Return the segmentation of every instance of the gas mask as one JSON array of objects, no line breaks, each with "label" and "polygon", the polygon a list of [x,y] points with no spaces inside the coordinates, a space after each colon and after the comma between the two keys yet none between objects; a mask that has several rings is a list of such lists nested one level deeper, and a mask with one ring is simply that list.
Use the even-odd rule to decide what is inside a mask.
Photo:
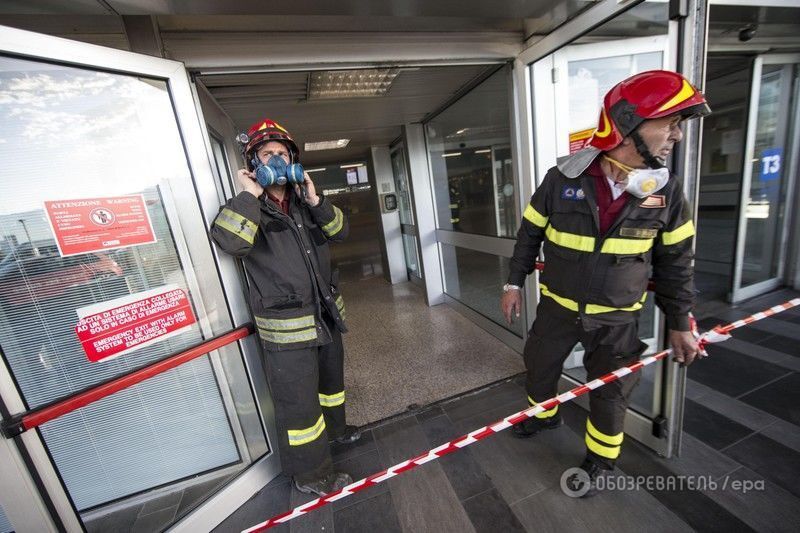
[{"label": "gas mask", "polygon": [[282,185],[286,183],[295,184],[302,184],[304,180],[304,171],[302,165],[298,163],[287,164],[283,157],[276,155],[272,155],[266,164],[262,163],[258,158],[254,156],[251,161],[257,181],[262,187],[266,187],[277,184]]},{"label": "gas mask", "polygon": [[625,184],[625,191],[639,198],[645,198],[663,188],[669,182],[670,173],[668,169],[664,167],[658,168],[649,168],[639,169],[628,166],[603,154],[603,158],[627,173]]}]

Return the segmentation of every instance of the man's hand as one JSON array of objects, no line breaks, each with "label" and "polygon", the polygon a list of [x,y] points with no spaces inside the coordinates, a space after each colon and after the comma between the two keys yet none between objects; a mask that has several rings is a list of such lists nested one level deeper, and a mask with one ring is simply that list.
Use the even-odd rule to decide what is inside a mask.
[{"label": "man's hand", "polygon": [[[311,207],[315,207],[319,204],[320,200],[316,192],[314,184],[307,172],[304,172],[304,181],[302,185],[306,192],[305,196],[305,200]],[[295,187],[300,194],[300,185],[295,185]]]},{"label": "man's hand", "polygon": [[258,198],[264,193],[264,189],[255,179],[254,173],[243,168],[238,170],[237,175],[237,180],[244,191],[251,193]]},{"label": "man's hand", "polygon": [[683,331],[669,330],[668,335],[669,343],[673,350],[674,360],[684,365],[690,365],[694,360],[703,357],[699,352],[698,344],[693,335],[690,331]]},{"label": "man's hand", "polygon": [[506,320],[509,325],[511,325],[514,317],[519,318],[520,316],[522,301],[521,291],[517,289],[511,289],[504,293],[501,299],[501,308]]}]

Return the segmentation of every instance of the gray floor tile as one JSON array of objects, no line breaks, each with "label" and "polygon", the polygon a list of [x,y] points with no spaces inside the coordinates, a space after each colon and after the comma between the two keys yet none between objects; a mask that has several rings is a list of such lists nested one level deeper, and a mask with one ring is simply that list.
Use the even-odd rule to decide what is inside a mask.
[{"label": "gray floor tile", "polygon": [[778,420],[761,430],[760,433],[770,438],[799,453],[800,453],[800,427],[782,420]]},{"label": "gray floor tile", "polygon": [[753,430],[735,422],[724,416],[694,401],[687,399],[685,403],[684,414],[684,430],[710,446],[718,450],[732,444],[753,433]]},{"label": "gray floor tile", "polygon": [[688,368],[688,377],[693,380],[698,381],[730,396],[737,397],[750,391],[789,372],[785,369],[730,350],[719,344],[707,347],[710,356],[694,364]]},{"label": "gray floor tile", "polygon": [[797,481],[800,476],[800,454],[795,451],[760,434],[756,434],[724,450],[725,454],[769,480],[775,483],[796,496],[800,496],[800,486]]},{"label": "gray floor tile", "polygon": [[724,347],[733,351],[776,365],[795,371],[800,371],[800,358],[794,355],[792,355],[763,346],[732,338],[724,342]]},{"label": "gray floor tile", "polygon": [[599,532],[617,533],[624,532],[639,533],[643,531],[654,532],[669,532],[692,531],[691,527],[684,522],[652,496],[644,490],[632,491],[613,491],[602,493],[589,499],[572,498],[565,495],[557,484],[512,505],[514,512],[527,531],[561,531],[594,533]]},{"label": "gray floor tile", "polygon": [[766,386],[740,398],[744,402],[800,427],[800,373],[793,373],[785,377],[773,382]]},{"label": "gray floor tile", "polygon": [[341,461],[376,449],[373,432],[372,430],[366,430],[361,432],[361,438],[356,442],[347,444],[335,443],[331,444],[331,454],[333,462]]},{"label": "gray floor tile", "polygon": [[519,403],[519,409],[525,408],[527,404],[525,390],[511,380],[493,387],[441,405],[453,423],[469,417],[473,417],[476,413],[488,411],[498,406],[507,404],[515,401]]},{"label": "gray floor tile", "polygon": [[[388,481],[390,491],[399,522],[405,531],[474,531],[471,522],[439,463],[434,461],[403,474]],[[429,449],[429,444],[415,417],[410,417],[375,429],[376,442],[382,462],[390,466],[415,456]]]},{"label": "gray floor tile", "polygon": [[716,390],[689,379],[687,383],[687,397],[696,402],[736,422],[756,431],[760,430],[774,423],[779,419],[738,399],[732,398]]},{"label": "gray floor tile", "polygon": [[[469,450],[497,488],[499,492],[507,502],[514,503],[559,482],[561,475],[567,468],[578,465],[585,455],[583,438],[565,426],[527,439],[513,438],[510,428],[470,446]],[[497,420],[511,413],[506,407],[501,407],[459,422],[455,425],[463,434],[485,425],[483,420],[475,420],[479,418]]]},{"label": "gray floor tile", "polygon": [[[320,531],[334,531],[334,519],[333,515],[334,511],[332,503],[288,522],[290,533],[302,533]],[[296,488],[292,488],[291,492],[289,509],[292,509],[317,498],[318,496],[311,494],[306,494],[299,492]]]},{"label": "gray floor tile", "polygon": [[[715,490],[705,490],[705,494],[751,527],[757,531],[792,532],[800,531],[800,514],[796,513],[800,505],[800,499],[779,486],[747,468],[742,467],[725,478],[718,480]],[[745,490],[745,483],[751,483],[750,490]],[[740,485],[734,488],[737,481]]]},{"label": "gray floor tile", "polygon": [[[458,497],[461,501],[494,488],[492,482],[472,456],[471,450],[462,450],[443,457],[438,460],[448,479]],[[441,416],[425,420],[420,424],[427,438],[431,449],[451,440],[461,435],[446,416]]]},{"label": "gray floor tile", "polygon": [[[346,472],[351,475],[355,482],[383,470],[390,465],[382,465],[377,449],[373,449],[372,451],[349,458],[334,464],[338,471]],[[384,482],[332,503],[332,506],[335,511],[375,496],[380,493],[389,491],[388,484]]]},{"label": "gray floor tile", "polygon": [[387,533],[402,533],[403,531],[398,520],[390,492],[385,492],[346,508],[336,511],[334,515],[335,533],[372,533],[376,532]]},{"label": "gray floor tile", "polygon": [[[290,510],[290,496],[292,490],[288,479],[281,475],[278,480],[274,480],[223,521],[212,531],[222,533],[239,533],[244,530],[276,515]],[[289,523],[284,523],[269,530],[284,533],[289,533]],[[308,517],[303,516],[294,520],[302,521]]]},{"label": "gray floor tile", "polygon": [[502,498],[496,488],[491,490],[481,493],[465,501],[464,506],[477,533],[516,532],[524,532],[525,530],[509,506]]}]

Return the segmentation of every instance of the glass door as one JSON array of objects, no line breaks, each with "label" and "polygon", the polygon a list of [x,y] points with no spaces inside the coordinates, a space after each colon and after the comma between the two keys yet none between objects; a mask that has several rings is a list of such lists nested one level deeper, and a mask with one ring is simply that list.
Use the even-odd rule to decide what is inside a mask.
[{"label": "glass door", "polygon": [[400,142],[391,148],[391,162],[398,199],[398,207],[401,225],[401,229],[407,270],[410,280],[420,284],[423,276],[419,259],[417,227],[414,220],[412,201],[412,196],[409,185],[404,144]]},{"label": "glass door", "polygon": [[[0,27],[0,292],[0,395],[3,418],[37,408],[120,377],[234,328],[226,290],[242,291],[237,280],[221,280],[207,235],[208,222],[219,204],[211,167],[186,72],[181,63]],[[67,530],[164,529],[190,513],[248,467],[264,459],[275,474],[278,468],[262,418],[265,391],[251,386],[247,373],[255,371],[253,351],[246,344],[226,346],[29,430],[7,442],[32,458],[30,464],[47,489],[39,496],[51,502],[58,522]],[[30,524],[12,524],[20,530],[31,530]],[[213,191],[201,201],[197,193]]]},{"label": "glass door", "polygon": [[[534,106],[536,173],[538,184],[557,159],[580,150],[589,140],[595,129],[604,94],[620,81],[636,73],[654,69],[669,68],[669,39],[665,34],[617,40],[603,40],[601,46],[596,44],[578,44],[566,46],[532,65],[532,87]],[[665,456],[669,454],[669,443],[664,439],[651,437],[659,430],[655,426],[664,413],[664,363],[660,362],[644,368],[640,384],[634,391],[631,401],[626,431]],[[648,354],[659,351],[662,332],[660,316],[650,294],[640,315],[639,335],[648,346]],[[583,350],[580,343],[565,363],[563,376],[569,383],[585,383],[586,371],[582,364]]]},{"label": "glass door", "polygon": [[744,163],[742,170],[742,183],[731,299],[734,303],[766,292],[780,285],[784,275],[789,202],[796,179],[798,158],[797,147],[800,55],[762,55],[754,60]]}]

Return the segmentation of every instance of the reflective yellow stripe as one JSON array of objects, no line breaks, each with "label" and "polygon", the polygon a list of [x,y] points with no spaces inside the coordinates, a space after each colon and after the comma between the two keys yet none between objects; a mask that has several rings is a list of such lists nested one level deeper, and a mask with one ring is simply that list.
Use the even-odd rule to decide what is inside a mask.
[{"label": "reflective yellow stripe", "polygon": [[666,231],[662,233],[662,240],[664,245],[674,245],[696,234],[692,220],[688,220],[688,221],[673,231]]},{"label": "reflective yellow stripe", "polygon": [[337,308],[343,320],[345,319],[345,307],[344,303],[343,298],[340,294],[336,298],[335,302],[337,306]]},{"label": "reflective yellow stripe", "polygon": [[313,314],[289,319],[271,319],[256,317],[256,323],[259,327],[272,330],[293,330],[315,326],[315,319]]},{"label": "reflective yellow stripe", "polygon": [[223,208],[216,218],[214,224],[228,231],[241,238],[250,244],[253,244],[257,230],[257,225],[248,219],[233,211],[227,208]]},{"label": "reflective yellow stripe", "polygon": [[[635,311],[641,309],[647,297],[646,291],[639,301],[631,306],[622,308],[609,307],[597,304],[586,304],[585,312],[588,314],[597,314],[615,311]],[[579,312],[579,304],[578,302],[553,293],[548,289],[546,285],[540,283],[541,293],[557,302],[563,307],[575,312]]]},{"label": "reflective yellow stripe", "polygon": [[541,293],[544,295],[549,297],[554,300],[561,305],[566,308],[576,312],[579,310],[579,306],[576,301],[559,296],[549,291],[546,285],[540,283]]},{"label": "reflective yellow stripe", "polygon": [[659,108],[657,112],[661,112],[669,109],[675,106],[680,103],[685,101],[690,98],[695,94],[695,91],[691,85],[685,80],[683,80],[683,84],[681,90],[674,96],[668,101]]},{"label": "reflective yellow stripe", "polygon": [[343,215],[341,210],[337,207],[333,206],[335,216],[333,220],[322,227],[323,232],[329,237],[334,235],[342,229],[343,225]]},{"label": "reflective yellow stripe", "polygon": [[546,228],[546,237],[553,243],[563,247],[586,252],[593,252],[595,245],[595,241],[594,237],[581,235],[558,231],[551,225]]},{"label": "reflective yellow stripe", "polygon": [[264,340],[278,344],[289,344],[299,342],[304,342],[313,340],[317,338],[317,333],[316,326],[308,329],[290,332],[280,332],[267,330],[259,328],[259,336]]},{"label": "reflective yellow stripe", "polygon": [[615,311],[627,311],[629,312],[636,311],[642,308],[647,296],[647,292],[645,292],[639,301],[631,306],[627,307],[619,308],[604,306],[596,304],[586,304],[586,314],[598,314]]},{"label": "reflective yellow stripe", "polygon": [[616,446],[612,447],[604,446],[598,443],[587,433],[585,437],[585,442],[588,449],[598,455],[610,459],[617,459],[620,453],[620,447]]},{"label": "reflective yellow stripe", "polygon": [[320,415],[318,420],[312,427],[296,430],[287,430],[289,443],[290,446],[299,446],[313,441],[319,437],[326,428],[323,415]]},{"label": "reflective yellow stripe", "polygon": [[586,427],[589,434],[597,440],[610,446],[615,445],[619,445],[623,442],[624,434],[625,433],[621,432],[615,435],[607,435],[597,430],[595,426],[591,422],[587,416],[587,422]]},{"label": "reflective yellow stripe", "polygon": [[528,204],[523,214],[524,218],[531,222],[533,224],[539,227],[543,228],[547,225],[548,221],[548,217],[546,217],[541,214],[529,204]]},{"label": "reflective yellow stripe", "polygon": [[344,404],[345,400],[345,391],[331,395],[326,395],[319,392],[319,398],[321,406],[326,407],[333,407],[338,406]]},{"label": "reflective yellow stripe", "polygon": [[636,239],[614,238],[610,238],[605,240],[600,253],[615,254],[638,254],[648,252],[652,247],[653,243],[653,239]]},{"label": "reflective yellow stripe", "polygon": [[449,203],[449,208],[452,209],[458,208],[458,204],[456,203],[451,203],[450,205]]},{"label": "reflective yellow stripe", "polygon": [[[549,418],[553,416],[557,413],[558,409],[558,404],[555,407],[549,410],[544,411],[535,415],[533,415],[537,418]],[[538,405],[529,395],[527,398],[531,406]]]},{"label": "reflective yellow stripe", "polygon": [[450,221],[451,225],[452,224],[460,222],[460,218],[451,218]]}]

